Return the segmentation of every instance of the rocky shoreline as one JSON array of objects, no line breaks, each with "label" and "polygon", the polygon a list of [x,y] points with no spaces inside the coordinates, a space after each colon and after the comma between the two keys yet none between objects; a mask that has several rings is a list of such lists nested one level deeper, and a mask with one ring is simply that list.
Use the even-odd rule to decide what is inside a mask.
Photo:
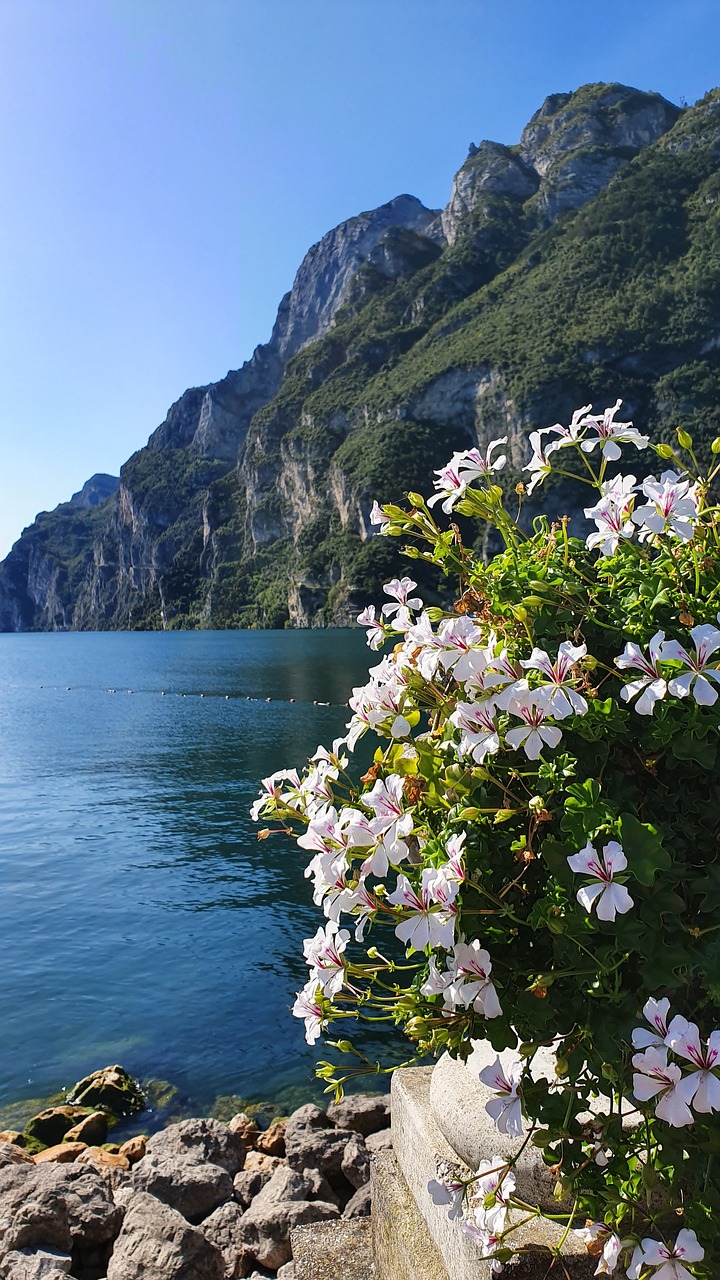
[{"label": "rocky shoreline", "polygon": [[353,1095],[323,1109],[310,1102],[263,1130],[243,1111],[224,1123],[214,1119],[190,1119],[175,1123],[149,1137],[140,1135],[120,1144],[106,1143],[108,1119],[139,1109],[143,1097],[123,1068],[113,1066],[91,1076],[71,1090],[66,1104],[39,1113],[22,1131],[0,1131],[0,1280],[202,1280],[263,1280],[267,1277],[295,1278],[289,1232],[301,1224],[370,1214],[370,1155],[390,1146],[390,1100],[386,1095]]}]

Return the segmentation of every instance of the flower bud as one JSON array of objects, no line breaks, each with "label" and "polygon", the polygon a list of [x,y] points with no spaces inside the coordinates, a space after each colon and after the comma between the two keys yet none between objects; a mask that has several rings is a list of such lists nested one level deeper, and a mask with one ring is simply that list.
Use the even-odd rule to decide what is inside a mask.
[{"label": "flower bud", "polygon": [[343,1053],[349,1053],[353,1052],[353,1046],[351,1042],[347,1039],[343,1039],[336,1042],[336,1046],[339,1051]]},{"label": "flower bud", "polygon": [[682,448],[688,450],[692,448],[692,436],[687,432],[677,427],[677,432],[678,442]]},{"label": "flower bud", "polygon": [[425,503],[423,497],[417,493],[413,492],[408,492],[407,497],[409,502],[416,507],[424,507]]},{"label": "flower bud", "polygon": [[671,460],[673,457],[673,448],[668,444],[662,443],[656,446],[656,450],[659,457],[665,460]]},{"label": "flower bud", "polygon": [[715,455],[720,454],[720,437],[716,437],[711,444],[711,452]]}]

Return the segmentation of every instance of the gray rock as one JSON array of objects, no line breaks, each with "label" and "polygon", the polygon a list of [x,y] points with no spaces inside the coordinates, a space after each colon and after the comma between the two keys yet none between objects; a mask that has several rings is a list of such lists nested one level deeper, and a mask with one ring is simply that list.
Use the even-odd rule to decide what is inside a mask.
[{"label": "gray rock", "polygon": [[345,1147],[341,1165],[341,1172],[356,1189],[362,1187],[370,1180],[370,1156],[364,1140],[360,1134],[354,1134]]},{"label": "gray rock", "polygon": [[298,1170],[309,1169],[316,1169],[331,1179],[343,1173],[343,1162],[348,1142],[360,1136],[351,1131],[330,1129],[300,1131],[286,1138],[287,1161],[290,1168]]},{"label": "gray rock", "polygon": [[392,1130],[388,1128],[369,1135],[365,1139],[366,1147],[371,1154],[383,1150],[392,1148]]},{"label": "gray rock", "polygon": [[286,1145],[295,1138],[298,1133],[310,1131],[331,1129],[334,1125],[326,1111],[314,1104],[306,1104],[292,1113],[288,1120],[285,1131],[285,1141]]},{"label": "gray rock", "polygon": [[309,1169],[305,1168],[301,1174],[309,1185],[310,1190],[307,1198],[321,1200],[340,1205],[340,1199],[331,1186],[327,1178],[318,1169]]},{"label": "gray rock", "polygon": [[32,1156],[22,1148],[14,1144],[4,1141],[0,1143],[0,1168],[10,1165],[17,1165],[26,1167],[35,1167]]},{"label": "gray rock", "polygon": [[213,1212],[202,1224],[202,1231],[206,1238],[217,1248],[224,1258],[227,1277],[233,1279],[244,1274],[250,1259],[239,1227],[244,1215],[243,1211],[237,1203],[229,1201]]},{"label": "gray rock", "polygon": [[207,1161],[222,1168],[232,1177],[243,1168],[246,1152],[246,1146],[241,1135],[215,1119],[189,1119],[169,1126],[148,1139],[144,1160],[150,1157],[174,1158],[179,1157],[190,1157],[197,1161]]},{"label": "gray rock", "polygon": [[278,1269],[277,1274],[278,1280],[295,1280],[295,1266],[293,1261],[290,1261]]},{"label": "gray rock", "polygon": [[310,1183],[304,1177],[291,1169],[280,1168],[255,1198],[239,1223],[239,1231],[246,1249],[260,1266],[276,1270],[291,1259],[290,1231],[301,1224],[340,1217],[337,1205],[322,1201],[311,1201],[299,1198],[303,1191],[308,1195]]},{"label": "gray rock", "polygon": [[233,1198],[233,1184],[230,1175],[220,1166],[189,1153],[180,1155],[166,1154],[148,1154],[132,1169],[131,1184],[135,1190],[147,1192],[176,1210],[191,1223],[198,1224],[222,1204]]},{"label": "gray rock", "polygon": [[12,1251],[40,1246],[68,1253],[76,1249],[103,1247],[113,1240],[120,1228],[123,1211],[114,1202],[105,1182],[95,1172],[73,1165],[41,1164],[29,1169],[15,1165],[6,1166],[0,1173],[0,1258]]},{"label": "gray rock", "polygon": [[71,1255],[54,1250],[42,1248],[31,1248],[8,1252],[0,1263],[0,1280],[56,1280],[69,1274],[72,1263]]},{"label": "gray rock", "polygon": [[367,1182],[357,1190],[348,1202],[343,1212],[343,1218],[352,1218],[369,1216],[372,1208],[372,1195],[370,1182]]},{"label": "gray rock", "polygon": [[247,1208],[253,1199],[270,1179],[271,1175],[270,1171],[258,1170],[247,1171],[243,1170],[236,1175],[233,1181],[235,1199],[242,1208]]},{"label": "gray rock", "polygon": [[356,1131],[364,1137],[388,1127],[390,1123],[390,1095],[369,1095],[361,1094],[346,1097],[328,1107],[328,1116],[337,1128]]},{"label": "gray rock", "polygon": [[178,1212],[149,1195],[138,1193],[129,1202],[122,1228],[115,1245],[107,1272],[107,1280],[225,1280],[226,1272],[223,1256],[202,1232],[190,1226]]}]

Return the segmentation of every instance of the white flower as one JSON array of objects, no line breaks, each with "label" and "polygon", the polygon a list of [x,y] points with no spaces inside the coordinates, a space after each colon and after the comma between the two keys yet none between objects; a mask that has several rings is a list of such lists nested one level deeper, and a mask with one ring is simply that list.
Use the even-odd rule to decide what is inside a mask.
[{"label": "white flower", "polygon": [[652,1046],[660,1048],[665,1046],[668,1033],[668,1016],[670,1008],[670,1001],[666,997],[657,1002],[654,998],[649,998],[643,1008],[643,1014],[655,1031],[650,1031],[645,1028],[635,1028],[632,1033],[632,1043],[634,1048],[643,1049]]},{"label": "white flower", "polygon": [[552,451],[552,445],[545,450],[542,443],[542,436],[553,430],[553,428],[544,428],[530,433],[529,437],[532,453],[530,461],[522,470],[532,472],[532,478],[527,486],[527,494],[531,495],[535,488],[551,473],[552,467],[547,455]]},{"label": "white flower", "polygon": [[368,646],[375,651],[381,647],[386,638],[386,632],[385,627],[381,618],[376,620],[375,614],[376,612],[374,605],[369,605],[358,615],[356,620],[359,625],[369,627],[366,633]]},{"label": "white flower", "polygon": [[503,1068],[501,1061],[498,1055],[494,1064],[481,1070],[478,1075],[481,1082],[496,1090],[496,1096],[487,1102],[485,1109],[494,1121],[498,1130],[510,1137],[522,1137],[524,1132],[521,1101],[518,1095],[518,1088],[522,1074],[522,1064],[518,1059],[511,1062],[507,1069]]},{"label": "white flower", "polygon": [[325,995],[332,1000],[342,987],[345,976],[345,962],[341,956],[350,938],[348,930],[339,930],[337,922],[330,920],[325,928],[319,927],[313,938],[304,940],[303,953],[311,971],[311,979],[322,986]]},{"label": "white flower", "polygon": [[602,1223],[594,1223],[587,1227],[579,1230],[577,1233],[588,1247],[592,1244],[596,1247],[589,1251],[595,1254],[602,1242],[602,1250],[598,1265],[595,1271],[595,1275],[607,1274],[612,1276],[616,1269],[622,1245],[620,1238],[611,1228]]},{"label": "white flower", "polygon": [[635,903],[625,887],[614,882],[614,874],[627,868],[627,859],[619,842],[611,841],[603,849],[602,857],[589,842],[582,850],[566,859],[573,872],[592,876],[597,882],[582,888],[577,892],[577,899],[590,915],[595,904],[598,919],[613,922],[618,914],[623,914],[630,910]]},{"label": "white flower", "polygon": [[293,1016],[304,1019],[305,1023],[305,1037],[307,1042],[310,1046],[315,1043],[323,1028],[323,1024],[326,1020],[319,1002],[318,993],[321,988],[316,979],[311,978],[302,991],[298,993],[292,1009]]},{"label": "white flower", "polygon": [[575,680],[574,668],[581,659],[587,655],[586,645],[573,646],[570,641],[565,641],[560,644],[556,661],[553,663],[548,654],[540,648],[533,648],[530,659],[521,661],[520,666],[527,670],[537,670],[546,676],[546,682],[538,686],[534,692],[539,702],[554,719],[563,719],[573,714],[580,715],[586,714],[588,709],[586,700],[570,686],[570,681]]},{"label": "white flower", "polygon": [[371,524],[380,526],[379,531],[380,534],[385,534],[388,527],[391,522],[390,518],[383,511],[377,501],[374,501],[370,514],[370,522]]},{"label": "white flower", "polygon": [[[365,876],[361,875],[357,884],[354,888],[345,887],[336,895],[335,903],[338,916],[343,912],[353,915],[356,919],[355,940],[359,942],[363,941],[364,933],[368,923],[374,921],[378,908],[378,901],[372,893],[366,886]],[[326,909],[326,914],[332,917],[330,911]]]},{"label": "white flower", "polygon": [[502,1011],[495,987],[489,976],[492,970],[492,965],[488,951],[482,948],[478,939],[474,939],[470,944],[458,943],[454,949],[454,965],[456,973],[450,992],[454,1003],[459,1003],[467,1007],[471,1005],[479,1013],[488,1018],[494,1018],[501,1015]]},{"label": "white flower", "polygon": [[653,475],[643,482],[643,493],[650,501],[633,512],[632,519],[640,528],[640,541],[654,541],[662,534],[672,534],[684,541],[692,540],[698,513],[698,499],[696,486],[687,477],[683,477],[672,471],[662,472],[659,482]]},{"label": "white flower", "polygon": [[545,745],[555,748],[562,738],[562,733],[556,726],[544,724],[549,713],[536,694],[531,693],[512,700],[509,705],[509,710],[524,721],[524,727],[510,730],[506,734],[506,741],[515,750],[523,746],[527,757],[532,760],[538,760]]},{"label": "white flower", "polygon": [[627,642],[623,653],[614,659],[615,665],[622,669],[636,669],[643,673],[641,677],[630,682],[621,689],[621,699],[628,702],[644,690],[635,705],[636,712],[645,715],[653,715],[656,702],[664,698],[667,692],[667,681],[659,669],[659,663],[663,657],[663,648],[664,632],[659,630],[648,643],[648,659],[644,655],[641,648],[635,642]]},{"label": "white flower", "polygon": [[463,455],[455,454],[448,464],[435,472],[438,479],[433,482],[435,488],[439,491],[428,499],[427,503],[429,507],[442,499],[442,510],[447,514],[451,513],[456,502],[464,493],[470,482],[470,476],[461,477],[457,470],[457,459]]},{"label": "white flower", "polygon": [[675,1054],[693,1063],[699,1069],[685,1079],[695,1082],[695,1090],[692,1103],[694,1110],[700,1113],[710,1113],[720,1110],[720,1081],[713,1072],[720,1064],[720,1031],[713,1031],[705,1044],[701,1041],[698,1026],[679,1015],[672,1020],[667,1033],[667,1043]]},{"label": "white flower", "polygon": [[459,749],[460,755],[470,755],[477,764],[482,765],[488,755],[497,753],[501,747],[498,728],[495,718],[495,707],[493,701],[484,703],[459,703],[449,718],[450,722],[461,730]]},{"label": "white flower", "polygon": [[601,497],[599,503],[584,509],[585,516],[595,522],[598,531],[585,538],[588,549],[599,548],[601,555],[608,556],[616,552],[621,539],[630,539],[635,531],[635,526],[630,518],[636,490],[636,476],[615,476],[612,481],[604,482],[601,488]]},{"label": "white flower", "polygon": [[415,611],[422,609],[423,601],[419,598],[408,598],[411,591],[417,587],[417,583],[408,577],[400,579],[394,579],[384,585],[383,590],[395,603],[386,602],[382,607],[382,614],[386,617],[390,617],[404,608]]},{"label": "white flower", "polygon": [[445,671],[451,671],[456,680],[462,682],[474,675],[481,674],[488,665],[488,657],[485,647],[485,633],[471,618],[463,616],[444,621],[439,629],[435,642],[439,652],[439,660]]},{"label": "white flower", "polygon": [[[498,1236],[505,1227],[510,1197],[516,1188],[516,1179],[506,1160],[501,1155],[496,1155],[490,1160],[483,1160],[477,1168],[475,1176],[477,1188],[473,1193],[471,1200],[475,1222],[478,1227],[494,1236]],[[488,1196],[494,1197],[495,1203],[486,1207],[484,1202]]]},{"label": "white flower", "polygon": [[656,1116],[674,1127],[683,1127],[693,1123],[693,1116],[689,1106],[698,1085],[689,1077],[684,1077],[678,1065],[667,1063],[667,1050],[649,1047],[644,1052],[633,1056],[632,1063],[636,1070],[633,1076],[633,1093],[639,1101],[644,1102],[661,1095],[655,1110]]},{"label": "white flower", "polygon": [[584,452],[592,453],[598,443],[602,445],[601,452],[607,461],[617,460],[622,455],[618,443],[632,443],[639,449],[647,448],[649,437],[641,435],[630,423],[616,423],[614,418],[623,400],[618,399],[615,405],[605,410],[603,415],[588,415],[585,421],[587,425],[593,427],[597,433],[596,437],[584,439],[580,447]]},{"label": "white flower", "polygon": [[[494,1233],[475,1223],[466,1220],[460,1223],[462,1232],[476,1243],[480,1249],[485,1259],[491,1258],[494,1251],[502,1245],[502,1238]],[[490,1265],[492,1274],[500,1274],[503,1269],[502,1262],[492,1258]]]},{"label": "white flower", "polygon": [[701,1261],[705,1255],[705,1251],[699,1243],[695,1231],[684,1229],[679,1232],[674,1245],[670,1246],[649,1238],[643,1239],[639,1258],[636,1263],[637,1249],[633,1257],[631,1268],[627,1274],[635,1280],[641,1273],[640,1267],[657,1267],[651,1280],[692,1280],[692,1275],[682,1263],[692,1263]]},{"label": "white flower", "polygon": [[413,950],[422,951],[428,946],[434,949],[441,947],[448,951],[452,949],[455,932],[455,911],[440,906],[434,892],[436,871],[431,868],[424,868],[421,874],[421,887],[419,895],[404,874],[398,877],[396,888],[393,894],[388,895],[387,900],[390,904],[408,909],[410,914],[395,927],[396,936]]},{"label": "white flower", "polygon": [[691,692],[697,704],[704,706],[713,706],[717,700],[718,693],[709,680],[720,683],[720,670],[715,666],[708,666],[708,660],[720,647],[720,630],[710,624],[694,626],[690,633],[696,651],[694,656],[690,655],[684,647],[677,642],[671,640],[664,643],[662,653],[663,660],[680,661],[687,667],[688,671],[668,681],[668,690],[674,696],[685,697]]},{"label": "white flower", "polygon": [[469,481],[486,476],[505,467],[507,460],[506,455],[501,455],[493,460],[492,455],[497,448],[507,443],[507,436],[493,440],[489,443],[484,456],[477,447],[453,456],[457,472],[464,479]]},{"label": "white flower", "polygon": [[262,814],[273,811],[276,804],[282,797],[282,783],[288,781],[295,787],[300,787],[300,779],[296,770],[280,770],[266,778],[262,779],[262,789],[258,798],[254,801],[250,811],[250,815],[254,821],[258,821]]}]

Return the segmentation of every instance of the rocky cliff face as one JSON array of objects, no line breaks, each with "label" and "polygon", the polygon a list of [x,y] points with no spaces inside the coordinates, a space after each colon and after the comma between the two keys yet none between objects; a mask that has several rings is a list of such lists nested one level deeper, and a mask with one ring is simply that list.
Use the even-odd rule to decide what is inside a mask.
[{"label": "rocky cliff face", "polygon": [[[710,431],[720,390],[717,321],[720,288],[711,267],[717,248],[719,94],[683,113],[661,97],[616,85],[594,85],[546,99],[514,148],[486,141],[473,149],[456,176],[448,204],[440,214],[407,195],[340,225],[309,251],[279,309],[271,338],[245,365],[217,383],[185,392],[147,444],[124,465],[116,493],[91,481],[73,501],[37,519],[0,568],[0,628],[269,625],[342,623],[397,565],[386,540],[372,537],[369,507],[412,489],[430,489],[431,473],[457,447],[507,433],[513,470],[523,466],[528,431],[596,396],[601,407],[625,392],[630,413],[654,414],[657,424],[696,417]],[[567,488],[547,493],[547,502],[573,514],[579,497]]]}]

